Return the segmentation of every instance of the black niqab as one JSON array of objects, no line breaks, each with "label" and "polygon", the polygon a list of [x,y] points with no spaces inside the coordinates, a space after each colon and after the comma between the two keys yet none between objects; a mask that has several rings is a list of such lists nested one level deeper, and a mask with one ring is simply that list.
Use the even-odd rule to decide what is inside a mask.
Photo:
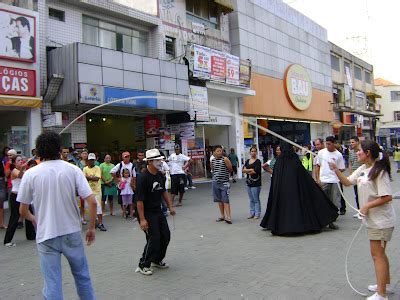
[{"label": "black niqab", "polygon": [[303,166],[300,161],[292,146],[286,142],[281,145],[281,155],[277,158],[273,173],[266,212],[260,226],[269,230],[276,235],[300,234],[305,233],[318,232],[323,228],[337,219],[338,214],[336,206],[329,199]]}]

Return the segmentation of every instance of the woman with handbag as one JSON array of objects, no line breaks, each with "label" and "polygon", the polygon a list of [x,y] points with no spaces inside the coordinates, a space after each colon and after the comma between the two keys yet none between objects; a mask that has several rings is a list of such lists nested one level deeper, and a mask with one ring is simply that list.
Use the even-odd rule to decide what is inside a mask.
[{"label": "woman with handbag", "polygon": [[249,198],[250,214],[248,219],[259,219],[261,212],[260,194],[261,188],[261,161],[257,158],[258,150],[256,146],[252,146],[250,150],[250,155],[251,155],[250,159],[246,160],[245,164],[243,168],[243,173],[247,174],[246,182],[247,186],[247,190]]}]

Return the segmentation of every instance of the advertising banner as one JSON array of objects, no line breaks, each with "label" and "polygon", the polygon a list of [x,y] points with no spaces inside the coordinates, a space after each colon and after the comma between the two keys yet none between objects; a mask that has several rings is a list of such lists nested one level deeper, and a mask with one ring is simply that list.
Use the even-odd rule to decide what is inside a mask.
[{"label": "advertising banner", "polygon": [[199,121],[209,121],[209,117],[208,96],[207,89],[206,87],[194,86],[190,86],[190,108],[189,113],[191,120],[194,120],[196,115],[196,120]]},{"label": "advertising banner", "polygon": [[104,87],[102,86],[90,84],[82,84],[81,82],[79,91],[80,93],[80,103],[87,104],[93,104],[98,105],[103,103],[104,95]]},{"label": "advertising banner", "polygon": [[36,97],[36,73],[34,70],[22,69],[10,67],[0,66],[0,94],[6,95],[29,96]]},{"label": "advertising banner", "polygon": [[211,49],[209,48],[197,45],[193,45],[194,56],[193,67],[193,76],[201,78],[208,79],[210,78],[211,68]]},{"label": "advertising banner", "polygon": [[126,100],[122,102],[111,104],[113,106],[127,107],[136,108],[157,108],[157,93],[155,92],[142,91],[136,90],[115,88],[109,87],[104,87],[104,99],[105,103],[108,103],[118,99],[129,98],[143,96],[149,97],[150,98],[138,99],[132,99]]},{"label": "advertising banner", "polygon": [[212,49],[211,52],[211,80],[217,81],[220,82],[225,82],[226,72],[226,55],[223,53],[219,51]]},{"label": "advertising banner", "polygon": [[251,61],[247,59],[248,60],[241,59],[240,62],[240,85],[243,86],[249,87],[250,86],[251,76]]},{"label": "advertising banner", "polygon": [[239,57],[233,55],[227,54],[226,55],[226,83],[228,84],[235,85],[239,85],[239,76],[240,72],[239,67]]},{"label": "advertising banner", "polygon": [[36,51],[35,47],[36,39],[36,18],[33,16],[3,9],[0,9],[0,18],[1,22],[0,27],[0,35],[1,39],[0,46],[0,58],[5,59],[22,61],[32,63],[36,61]]}]

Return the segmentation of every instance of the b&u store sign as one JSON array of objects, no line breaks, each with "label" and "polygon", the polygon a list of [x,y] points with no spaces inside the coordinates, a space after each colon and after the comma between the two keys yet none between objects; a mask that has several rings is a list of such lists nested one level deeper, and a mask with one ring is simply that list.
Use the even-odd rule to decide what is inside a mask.
[{"label": "b&u store sign", "polygon": [[10,67],[0,66],[0,94],[5,95],[29,96],[36,97],[36,73],[34,70],[22,69]]},{"label": "b&u store sign", "polygon": [[300,65],[296,64],[291,64],[287,69],[285,73],[284,80],[284,86],[286,95],[288,99],[294,107],[298,110],[306,110],[311,105],[312,97],[312,83],[310,77],[305,68]]}]

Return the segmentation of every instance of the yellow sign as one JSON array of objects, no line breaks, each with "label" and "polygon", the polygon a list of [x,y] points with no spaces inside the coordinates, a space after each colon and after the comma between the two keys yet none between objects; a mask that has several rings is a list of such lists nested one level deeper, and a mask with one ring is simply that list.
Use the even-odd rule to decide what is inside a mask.
[{"label": "yellow sign", "polygon": [[312,83],[310,77],[304,67],[300,65],[296,64],[291,64],[285,72],[284,81],[285,92],[288,99],[294,107],[298,110],[306,110],[311,105],[312,97]]}]

